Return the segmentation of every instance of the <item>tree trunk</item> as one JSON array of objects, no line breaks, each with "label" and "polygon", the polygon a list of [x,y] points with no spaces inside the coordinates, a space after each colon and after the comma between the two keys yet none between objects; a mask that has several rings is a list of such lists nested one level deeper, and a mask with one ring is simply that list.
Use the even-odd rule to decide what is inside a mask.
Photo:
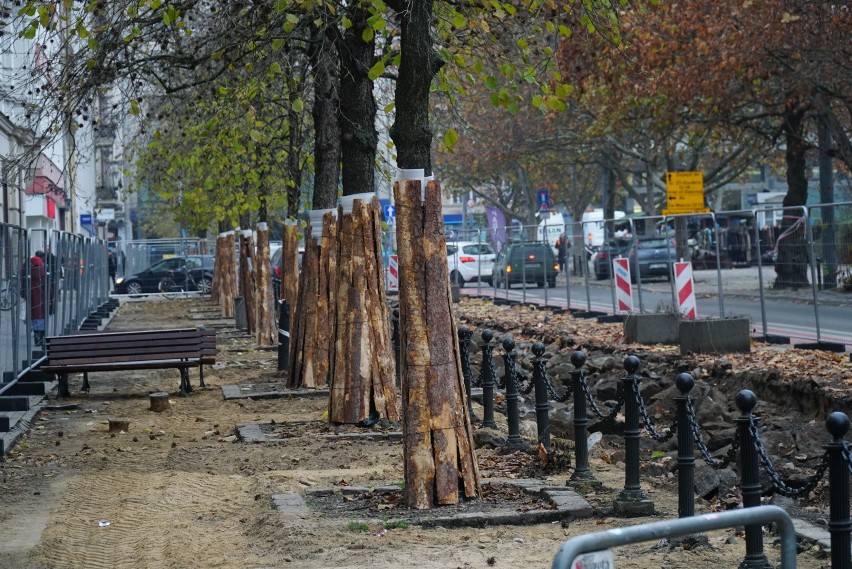
[{"label": "tree trunk", "polygon": [[334,363],[329,405],[329,418],[331,422],[352,424],[361,422],[371,416],[398,421],[395,365],[389,331],[389,312],[384,285],[384,270],[381,254],[380,204],[374,196],[370,201],[355,200],[351,213],[343,213],[339,226],[339,252],[337,260],[338,272],[337,282]]},{"label": "tree trunk", "polygon": [[806,109],[795,101],[788,104],[786,111],[784,125],[788,191],[782,204],[785,208],[778,244],[778,257],[775,266],[777,276],[773,286],[777,289],[789,288],[796,289],[809,286],[808,274],[809,266],[809,258],[807,244],[806,221],[803,217],[803,207],[807,200],[807,180],[806,159],[807,143],[802,136]]},{"label": "tree trunk", "polygon": [[240,244],[240,290],[244,300],[246,314],[247,332],[249,335],[253,335],[257,328],[257,324],[255,314],[255,296],[253,272],[254,272],[253,261],[253,253],[254,247],[252,231],[250,229],[241,231]]},{"label": "tree trunk", "polygon": [[230,231],[225,233],[221,252],[222,256],[220,262],[222,269],[220,280],[220,305],[222,308],[222,316],[225,318],[233,318],[235,315],[234,297],[236,292],[236,275],[234,259],[234,249],[235,243],[234,232]]},{"label": "tree trunk", "polygon": [[299,281],[299,264],[298,250],[299,238],[298,227],[295,222],[287,221],[284,226],[283,232],[281,264],[280,270],[281,280],[280,296],[282,300],[286,300],[290,307],[290,317],[288,330],[293,338]]},{"label": "tree trunk", "polygon": [[223,262],[222,264],[224,241],[224,233],[219,233],[216,242],[213,277],[211,285],[211,298],[215,299],[219,299],[220,290],[223,271]]},{"label": "tree trunk", "polygon": [[267,347],[276,345],[278,337],[270,270],[269,239],[269,230],[266,222],[257,224],[257,253],[254,265],[254,282],[256,293],[256,320],[257,324],[256,339],[259,346]]},{"label": "tree trunk", "polygon": [[405,486],[406,504],[410,507],[424,509],[439,504],[457,504],[461,490],[467,499],[479,496],[479,475],[474,452],[471,427],[461,369],[458,340],[451,307],[440,186],[434,182],[429,183],[423,204],[420,195],[420,182],[395,182],[394,192],[397,209],[397,231],[399,247],[400,285],[401,374],[402,382]]},{"label": "tree trunk", "polygon": [[296,322],[296,336],[291,335],[291,367],[289,377],[289,387],[315,388],[327,385],[329,381],[330,364],[333,352],[334,334],[333,335],[334,305],[330,300],[336,285],[336,245],[337,223],[336,216],[330,212],[324,215],[321,230],[306,238],[305,249],[299,282],[298,305],[302,311],[302,317]]}]

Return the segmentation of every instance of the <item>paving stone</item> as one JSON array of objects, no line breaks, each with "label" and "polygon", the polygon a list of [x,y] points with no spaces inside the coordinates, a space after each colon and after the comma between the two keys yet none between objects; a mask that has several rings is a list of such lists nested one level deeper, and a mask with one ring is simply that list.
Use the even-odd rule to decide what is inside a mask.
[{"label": "paving stone", "polygon": [[335,492],[335,490],[331,488],[318,488],[314,489],[306,489],[303,493],[307,496],[316,497],[325,497],[333,495]]},{"label": "paving stone", "polygon": [[343,495],[350,496],[358,495],[368,493],[370,493],[370,488],[365,487],[350,486],[352,487],[342,487],[341,492]]},{"label": "paving stone", "polygon": [[262,443],[268,441],[259,424],[251,423],[249,424],[241,425],[237,425],[237,430],[239,438],[246,443]]},{"label": "paving stone", "polygon": [[396,485],[387,485],[385,486],[379,486],[373,489],[374,494],[383,495],[392,494],[400,491],[402,489]]},{"label": "paving stone", "polygon": [[293,515],[301,517],[306,517],[311,514],[301,495],[297,493],[289,492],[288,493],[276,494],[272,495],[273,503],[276,509],[288,515]]}]

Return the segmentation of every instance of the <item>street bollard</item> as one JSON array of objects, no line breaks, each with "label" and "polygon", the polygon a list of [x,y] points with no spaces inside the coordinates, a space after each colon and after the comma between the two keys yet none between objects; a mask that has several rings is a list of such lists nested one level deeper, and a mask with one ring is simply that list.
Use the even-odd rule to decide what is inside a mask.
[{"label": "street bollard", "polygon": [[681,518],[694,516],[694,479],[695,463],[694,448],[689,411],[690,392],[694,386],[694,377],[688,373],[681,373],[676,378],[675,383],[677,388],[680,392],[680,396],[675,398],[677,409],[677,419],[678,455],[677,459],[678,469],[678,517]]},{"label": "street bollard", "polygon": [[483,397],[483,417],[482,426],[486,428],[496,429],[497,426],[494,420],[494,400],[495,372],[493,360],[493,347],[491,344],[494,334],[488,329],[482,331],[481,335],[483,343],[482,350],[483,357],[480,372],[480,379],[482,387]]},{"label": "street bollard", "polygon": [[279,300],[278,351],[277,371],[281,373],[289,369],[289,343],[290,333],[289,329],[290,311],[289,302],[285,299]]},{"label": "street bollard", "polygon": [[392,312],[392,316],[391,320],[392,324],[392,344],[395,364],[396,384],[397,388],[401,386],[401,380],[400,349],[401,343],[399,319],[399,309],[394,309]]},{"label": "street bollard", "polygon": [[[736,395],[735,402],[742,415],[736,420],[740,444],[741,488],[743,507],[755,507],[761,505],[762,486],[760,480],[758,459],[751,427],[753,418],[751,413],[757,402],[755,394],[749,390],[742,390]],[[739,566],[742,569],[768,569],[770,565],[764,553],[763,544],[762,526],[753,524],[745,526],[746,540],[746,556]]]},{"label": "street bollard", "polygon": [[535,405],[538,436],[538,441],[549,453],[551,449],[549,423],[549,411],[548,394],[546,386],[545,369],[545,361],[543,357],[545,350],[544,344],[540,342],[536,342],[532,347],[532,351],[535,357],[533,364],[533,378],[535,394]]},{"label": "street bollard", "polygon": [[514,353],[515,343],[511,336],[507,336],[503,339],[502,344],[504,351],[504,364],[505,372],[504,377],[507,412],[508,435],[507,442],[509,446],[520,446],[524,444],[520,434],[519,422],[518,393],[516,388],[515,363],[516,354]]},{"label": "street bollard", "polygon": [[826,420],[826,427],[833,440],[826,445],[829,458],[830,516],[828,525],[831,538],[831,569],[852,569],[852,557],[850,535],[852,531],[852,520],[850,520],[850,506],[849,473],[852,457],[848,453],[847,447],[843,438],[850,429],[850,420],[843,412],[832,412]]},{"label": "street bollard", "polygon": [[472,396],[472,373],[469,358],[469,346],[472,332],[467,326],[460,326],[457,332],[459,340],[459,349],[462,373],[466,392],[468,409],[471,419],[473,419]]},{"label": "street bollard", "polygon": [[583,388],[583,367],[586,362],[586,354],[581,351],[574,351],[571,356],[571,362],[575,369],[572,373],[574,408],[574,416],[576,467],[569,480],[592,481],[596,480],[589,466],[588,431],[588,422],[585,392]]},{"label": "street bollard", "polygon": [[654,504],[640,486],[640,418],[639,403],[636,398],[635,394],[638,390],[639,379],[636,373],[641,365],[638,357],[631,355],[624,359],[624,368],[627,373],[626,377],[622,380],[625,419],[624,432],[625,458],[625,483],[624,488],[614,500],[614,514],[629,517],[651,515],[654,511]]}]

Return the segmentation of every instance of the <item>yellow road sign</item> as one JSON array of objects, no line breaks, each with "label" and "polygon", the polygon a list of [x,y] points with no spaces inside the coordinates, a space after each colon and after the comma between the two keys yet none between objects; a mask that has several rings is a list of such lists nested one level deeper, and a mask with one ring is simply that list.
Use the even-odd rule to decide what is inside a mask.
[{"label": "yellow road sign", "polygon": [[691,172],[668,172],[666,176],[667,198],[667,206],[663,211],[665,215],[691,213],[700,213],[709,211],[704,204],[704,196],[703,173],[699,171]]}]

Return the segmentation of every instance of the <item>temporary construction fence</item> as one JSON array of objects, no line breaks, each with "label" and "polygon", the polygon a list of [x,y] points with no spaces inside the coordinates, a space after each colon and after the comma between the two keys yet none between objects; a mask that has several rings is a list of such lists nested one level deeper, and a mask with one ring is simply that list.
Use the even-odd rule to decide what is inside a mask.
[{"label": "temporary construction fence", "polygon": [[[626,293],[617,287],[612,262],[617,257],[627,258],[632,286],[630,293],[634,313],[679,311],[682,307],[676,285],[674,262],[691,262],[695,317],[749,316],[755,338],[777,343],[795,342],[797,346],[843,351],[852,341],[852,205],[848,203],[683,215],[640,216],[565,224],[562,228],[566,241],[564,260],[555,288],[543,287],[522,277],[517,284],[501,273],[500,248],[511,242],[522,247],[539,241],[538,226],[514,226],[497,229],[487,240],[478,231],[470,235],[479,246],[492,247],[497,254],[495,262],[475,261],[479,279],[465,283],[468,292],[491,298],[550,303],[568,309],[580,316],[601,316],[620,313],[618,299]],[[523,260],[511,269],[521,274],[539,269]],[[604,234],[603,243],[587,243],[590,235]],[[560,255],[550,234],[547,241],[558,260]],[[454,259],[448,255],[452,275]],[[589,223],[602,225],[590,231]],[[457,241],[447,239],[448,248]]]},{"label": "temporary construction fence", "polygon": [[[209,293],[210,278],[203,279],[205,269],[212,273],[214,261],[214,251],[210,251],[207,240],[202,238],[169,238],[125,241],[118,241],[111,252],[115,263],[115,274],[120,284],[119,288],[122,294],[128,294],[135,297],[153,294],[174,294],[176,289],[185,294]],[[170,290],[160,290],[164,277],[170,277],[166,282],[171,283]],[[192,263],[184,262],[189,258],[194,259]],[[202,269],[195,272],[191,269]]]},{"label": "temporary construction fence", "polygon": [[37,366],[44,356],[43,346],[45,336],[67,335],[79,330],[85,319],[107,301],[109,294],[109,281],[107,263],[107,246],[105,242],[63,232],[37,229],[27,230],[14,225],[0,224],[0,317],[0,370],[3,374],[3,382],[0,386],[0,395],[8,390],[24,373]]}]

